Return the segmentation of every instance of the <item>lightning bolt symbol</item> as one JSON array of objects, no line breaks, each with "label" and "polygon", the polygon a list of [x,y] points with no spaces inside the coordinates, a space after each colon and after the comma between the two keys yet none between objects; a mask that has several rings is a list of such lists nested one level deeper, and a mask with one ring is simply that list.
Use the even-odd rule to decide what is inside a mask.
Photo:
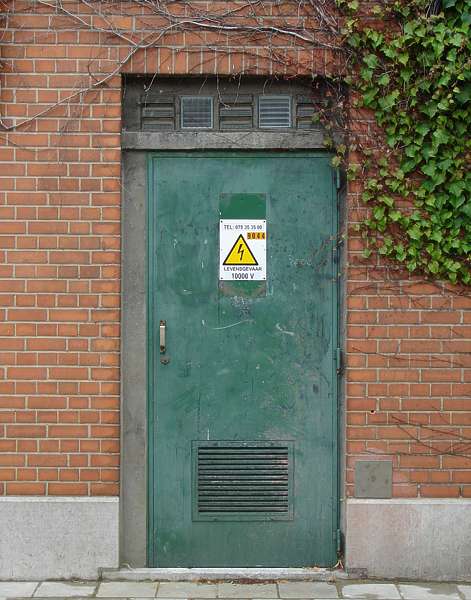
[{"label": "lightning bolt symbol", "polygon": [[240,244],[238,249],[237,252],[240,256],[240,261],[241,263],[243,259],[244,249],[242,244]]}]

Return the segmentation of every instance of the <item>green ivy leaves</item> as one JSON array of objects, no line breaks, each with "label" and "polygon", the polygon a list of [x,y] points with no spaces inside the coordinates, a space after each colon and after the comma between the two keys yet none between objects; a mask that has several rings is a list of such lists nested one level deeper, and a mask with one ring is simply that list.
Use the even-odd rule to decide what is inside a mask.
[{"label": "green ivy leaves", "polygon": [[[353,88],[360,93],[361,104],[374,112],[377,123],[383,127],[392,156],[375,160],[371,153],[365,154],[363,164],[354,170],[349,169],[349,179],[367,175],[362,198],[371,206],[369,218],[362,224],[368,245],[364,256],[370,256],[373,247],[381,254],[401,263],[412,273],[422,273],[434,278],[471,285],[471,143],[470,139],[471,109],[471,0],[442,0],[442,11],[437,15],[429,15],[429,0],[396,0],[386,5],[379,1],[370,8],[371,13],[387,21],[387,28],[377,30],[357,14],[361,7],[357,1],[337,0],[338,6],[346,12],[344,39],[356,61],[355,71],[351,78]],[[344,155],[339,153],[339,164]]]}]

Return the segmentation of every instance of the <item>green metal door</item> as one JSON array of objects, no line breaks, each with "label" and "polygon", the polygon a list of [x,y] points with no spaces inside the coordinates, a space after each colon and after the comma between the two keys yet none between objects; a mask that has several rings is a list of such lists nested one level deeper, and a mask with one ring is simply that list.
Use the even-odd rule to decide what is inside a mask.
[{"label": "green metal door", "polygon": [[[149,400],[149,565],[162,567],[331,566],[336,562],[337,498],[337,410],[336,389],[337,303],[335,254],[337,199],[329,155],[319,153],[225,153],[153,154],[149,160],[148,396]],[[219,231],[227,222],[230,235],[243,235],[227,254]],[[230,275],[234,280],[220,279],[224,262]],[[264,256],[257,243],[264,237],[266,247]],[[233,268],[239,259],[243,269]]]}]

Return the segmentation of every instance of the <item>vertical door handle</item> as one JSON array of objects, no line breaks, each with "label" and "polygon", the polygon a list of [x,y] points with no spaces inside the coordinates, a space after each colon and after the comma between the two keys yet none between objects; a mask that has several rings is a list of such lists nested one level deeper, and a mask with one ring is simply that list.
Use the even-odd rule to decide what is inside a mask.
[{"label": "vertical door handle", "polygon": [[159,334],[160,344],[160,352],[161,354],[165,354],[166,350],[166,321],[164,320],[160,320]]}]

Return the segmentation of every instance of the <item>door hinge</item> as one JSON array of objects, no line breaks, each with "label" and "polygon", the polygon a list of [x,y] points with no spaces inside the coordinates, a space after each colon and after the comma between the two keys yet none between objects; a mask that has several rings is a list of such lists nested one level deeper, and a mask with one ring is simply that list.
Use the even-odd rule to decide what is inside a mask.
[{"label": "door hinge", "polygon": [[341,186],[341,178],[340,169],[338,168],[336,168],[336,189],[339,190],[340,190]]},{"label": "door hinge", "polygon": [[342,533],[340,529],[337,529],[336,532],[335,536],[336,544],[336,549],[337,557],[341,557],[343,554],[343,538]]},{"label": "door hinge", "polygon": [[340,347],[337,347],[335,353],[336,370],[337,374],[341,374],[343,369],[343,355],[342,351]]}]

